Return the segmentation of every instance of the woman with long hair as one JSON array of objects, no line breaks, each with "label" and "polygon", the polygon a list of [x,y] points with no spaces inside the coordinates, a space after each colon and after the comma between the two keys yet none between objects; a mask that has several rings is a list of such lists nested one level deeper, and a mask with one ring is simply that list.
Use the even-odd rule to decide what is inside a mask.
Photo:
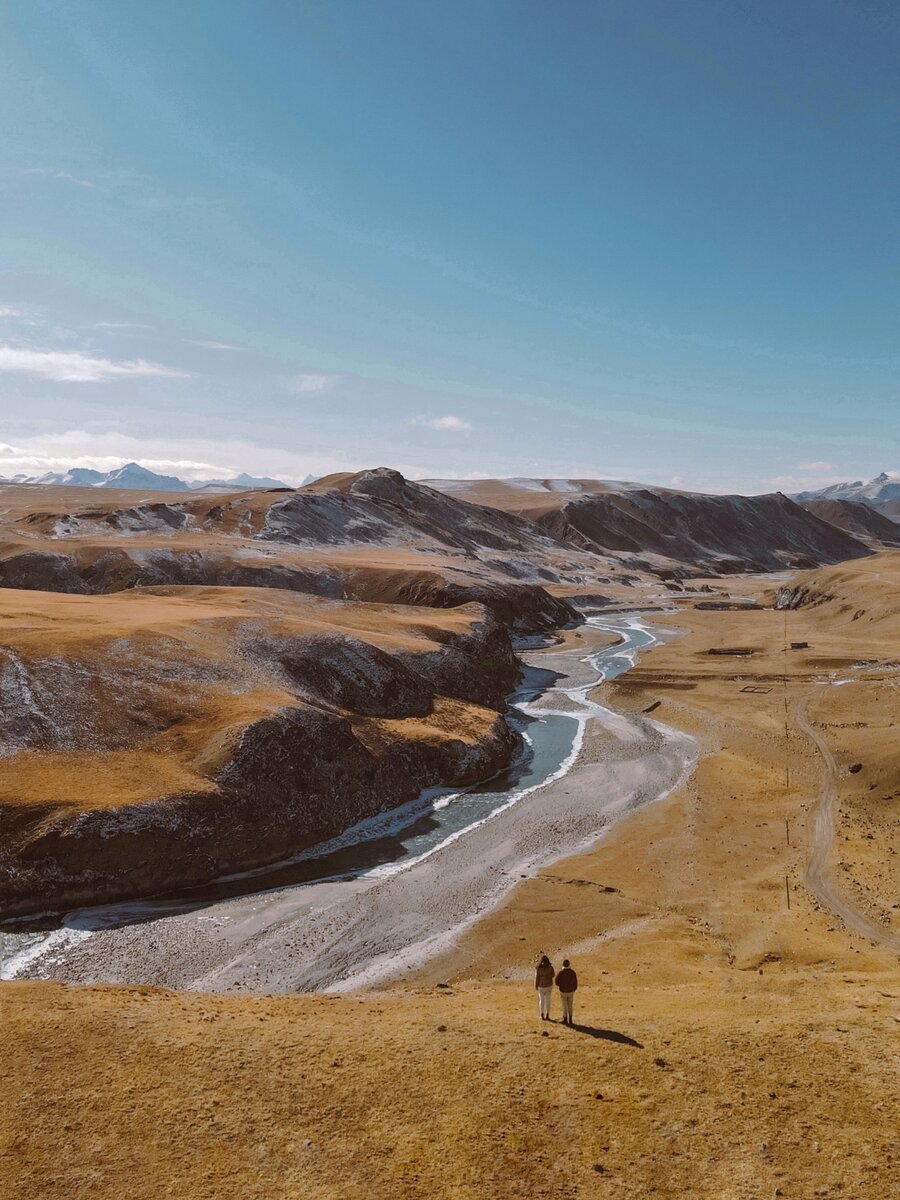
[{"label": "woman with long hair", "polygon": [[536,967],[535,984],[538,994],[540,1018],[544,1020],[550,1020],[550,1009],[555,971],[547,955],[543,953]]}]

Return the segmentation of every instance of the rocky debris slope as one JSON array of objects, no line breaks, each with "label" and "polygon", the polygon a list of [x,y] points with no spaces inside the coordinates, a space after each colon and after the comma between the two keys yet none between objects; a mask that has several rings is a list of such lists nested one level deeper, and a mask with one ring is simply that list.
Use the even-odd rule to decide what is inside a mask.
[{"label": "rocky debris slope", "polygon": [[285,593],[207,589],[158,589],[105,597],[78,597],[9,592],[0,594],[5,633],[0,659],[0,915],[9,916],[156,893],[280,859],[337,834],[358,821],[413,799],[428,785],[469,785],[506,765],[517,743],[502,714],[518,670],[506,628],[485,608],[471,604],[440,615],[428,610],[328,603]]}]

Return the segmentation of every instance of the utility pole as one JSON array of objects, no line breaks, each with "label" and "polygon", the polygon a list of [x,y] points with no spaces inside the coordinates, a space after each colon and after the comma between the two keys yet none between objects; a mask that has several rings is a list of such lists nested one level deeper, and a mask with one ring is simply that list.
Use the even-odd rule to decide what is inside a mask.
[{"label": "utility pole", "polygon": [[[788,609],[786,605],[784,612],[783,652],[784,656],[783,671],[783,695],[785,742],[785,804],[788,805],[790,793],[789,748],[789,741],[788,670],[789,641],[788,636]],[[785,879],[785,888],[787,911],[791,910],[791,903],[789,879],[786,874]],[[785,825],[786,845],[790,847],[790,840],[789,819],[785,816]]]}]

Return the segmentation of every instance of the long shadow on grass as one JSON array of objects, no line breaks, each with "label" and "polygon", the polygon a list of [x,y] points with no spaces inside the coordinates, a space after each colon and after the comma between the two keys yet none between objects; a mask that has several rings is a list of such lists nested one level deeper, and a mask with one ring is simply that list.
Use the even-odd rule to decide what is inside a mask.
[{"label": "long shadow on grass", "polygon": [[642,1049],[643,1045],[636,1040],[620,1032],[577,1023],[570,1027],[576,1031],[597,1039],[605,1040],[632,1047]]}]

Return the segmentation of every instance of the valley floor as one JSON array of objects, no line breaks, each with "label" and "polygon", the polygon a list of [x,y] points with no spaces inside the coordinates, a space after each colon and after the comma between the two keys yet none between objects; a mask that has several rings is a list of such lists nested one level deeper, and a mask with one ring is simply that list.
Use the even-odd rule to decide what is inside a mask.
[{"label": "valley floor", "polygon": [[[820,604],[789,613],[701,611],[687,605],[676,619],[685,636],[657,648],[596,698],[618,710],[642,710],[659,700],[653,717],[698,738],[702,758],[685,786],[617,823],[593,849],[522,880],[500,907],[462,934],[452,949],[388,990],[336,996],[233,996],[25,981],[2,984],[2,1178],[10,1195],[65,1200],[91,1198],[341,1198],[688,1197],[743,1200],[775,1196],[884,1200],[897,1193],[900,1163],[896,1142],[900,911],[897,907],[897,555],[853,567],[851,586],[826,580]],[[574,1030],[538,1021],[531,969],[539,951],[572,958],[580,979]],[[749,595],[772,585],[760,579],[735,581],[734,590]],[[840,587],[867,598],[844,612]],[[748,655],[709,655],[709,649],[741,649]],[[785,652],[785,639],[809,645]]]}]

